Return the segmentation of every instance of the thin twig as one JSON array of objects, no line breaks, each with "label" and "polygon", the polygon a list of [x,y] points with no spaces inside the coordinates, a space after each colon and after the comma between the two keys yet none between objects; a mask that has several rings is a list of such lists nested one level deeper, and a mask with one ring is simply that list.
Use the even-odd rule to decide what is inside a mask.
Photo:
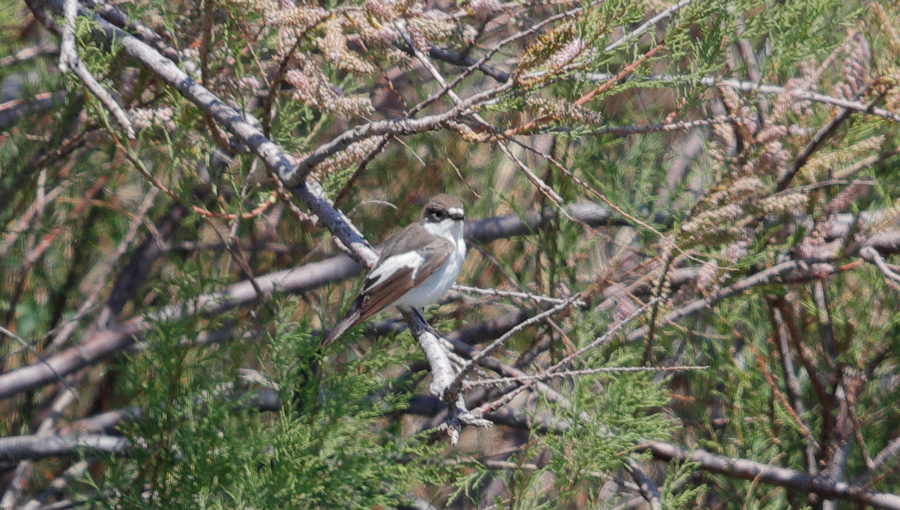
[{"label": "thin twig", "polygon": [[[603,335],[598,336],[594,340],[546,370],[544,373],[554,373],[563,369],[568,366],[586,352],[610,341],[615,334],[647,310],[656,300],[652,300],[630,315],[622,320],[615,323],[605,331]],[[483,405],[473,412],[483,413],[498,409],[509,402],[519,394],[529,388],[538,381],[533,382],[527,382],[502,397],[494,402]]]},{"label": "thin twig", "polygon": [[[803,427],[806,446],[805,450],[807,469],[810,474],[815,474],[817,471],[815,455],[817,446],[809,431],[809,424],[804,420],[805,408],[802,399],[802,390],[799,382],[794,372],[794,366],[791,356],[790,343],[786,325],[774,298],[768,298],[767,302],[770,319],[775,336],[775,342],[781,363],[785,390],[789,402],[783,402],[788,408],[790,415]],[[768,372],[763,364],[762,369],[767,379],[769,378]]]},{"label": "thin twig", "polygon": [[58,373],[54,367],[48,362],[46,358],[29,343],[11,331],[1,325],[0,326],[0,333],[1,333],[14,339],[25,349],[33,354],[38,359],[40,363],[44,365],[52,372],[57,380],[66,387],[67,390],[77,395],[75,388],[71,387],[62,374]]},{"label": "thin twig", "polygon": [[875,478],[878,473],[891,463],[895,462],[900,456],[900,437],[895,437],[878,453],[872,461],[872,466],[859,474],[852,482],[854,486],[864,487],[869,485]]},{"label": "thin twig", "polygon": [[666,372],[676,372],[694,370],[706,370],[710,368],[709,366],[686,366],[654,367],[641,366],[637,367],[605,367],[590,369],[550,372],[545,372],[533,375],[518,377],[495,378],[473,381],[464,381],[461,386],[465,389],[469,389],[477,387],[484,387],[499,386],[509,384],[520,384],[535,381],[540,381],[557,378],[582,376],[587,375],[593,375],[603,373],[630,373],[651,372],[655,373]]},{"label": "thin twig", "polygon": [[[608,91],[616,84],[633,74],[635,70],[651,58],[665,46],[663,41],[661,42],[643,54],[637,59],[623,68],[620,72],[586,94],[582,96],[573,103],[576,106],[582,106],[590,101],[598,95]],[[519,134],[530,134],[534,129],[555,119],[555,115],[549,114],[528,122],[524,125],[509,129],[503,132],[506,137],[510,137]]]},{"label": "thin twig", "polygon": [[[814,153],[818,150],[828,137],[834,133],[840,125],[850,117],[852,110],[847,108],[843,108],[824,126],[816,132],[812,138],[796,158],[791,168],[778,181],[775,191],[780,192],[786,190],[799,171],[804,167]],[[881,98],[883,94],[879,94],[877,98],[870,102],[866,112],[870,111]],[[869,89],[871,85],[868,85],[856,95],[856,99],[863,96]]]},{"label": "thin twig", "polygon": [[567,299],[563,302],[520,323],[483,349],[477,352],[477,354],[471,358],[467,364],[457,377],[462,377],[470,367],[486,356],[496,348],[502,345],[515,334],[533,324],[540,322],[546,318],[558,313],[573,305],[577,296]]},{"label": "thin twig", "polygon": [[[82,82],[85,86],[101,103],[112,115],[119,125],[125,130],[126,134],[129,139],[135,139],[135,131],[127,114],[113,97],[96,79],[88,70],[81,59],[76,56],[67,59],[67,63],[72,71]],[[76,3],[75,0],[66,0]]]},{"label": "thin twig", "polygon": [[693,121],[682,121],[670,123],[641,126],[637,125],[627,126],[605,126],[591,129],[556,127],[550,127],[546,129],[538,129],[533,133],[554,134],[565,134],[570,135],[575,134],[583,136],[613,134],[619,135],[642,134],[661,132],[676,132],[722,124],[729,124],[749,122],[749,118],[722,115],[706,119],[701,119]]},{"label": "thin twig", "polygon": [[[457,291],[467,293],[487,296],[504,297],[509,297],[523,299],[527,299],[536,302],[545,302],[557,304],[563,303],[567,301],[566,299],[521,292],[509,291],[505,291],[497,289],[487,289],[463,285],[454,284],[452,288]],[[579,300],[574,300],[572,304],[580,307],[587,306],[586,302]]]},{"label": "thin twig", "polygon": [[885,277],[887,283],[900,292],[900,274],[891,269],[877,250],[871,247],[864,247],[859,253],[862,259],[876,266]]},{"label": "thin twig", "polygon": [[[154,203],[159,190],[155,188],[150,188],[134,216],[124,237],[110,254],[96,269],[98,281],[105,282],[116,263],[125,253],[136,237],[140,226],[146,218],[146,214]],[[103,289],[103,285],[97,285],[83,301],[76,313],[64,324],[58,328],[58,332],[52,330],[48,335],[54,335],[53,341],[43,351],[47,353],[53,352],[66,342],[70,336],[77,328],[82,318],[97,304],[100,293]]]},{"label": "thin twig", "polygon": [[[457,107],[461,107],[465,102],[455,93],[429,59],[418,49],[402,24],[395,22],[395,26],[404,38],[407,44],[412,50],[415,55],[436,81],[441,85]],[[520,168],[528,178],[543,194],[549,198],[560,208],[563,203],[563,199],[528,167],[515,156],[507,145],[499,144],[501,151]],[[483,126],[492,131],[496,131],[490,124],[477,113],[473,113],[472,117]]]},{"label": "thin twig", "polygon": [[[799,88],[788,88],[776,85],[762,84],[734,79],[726,79],[722,80],[714,77],[704,77],[697,81],[687,75],[648,75],[641,79],[651,82],[655,81],[685,84],[698,84],[705,87],[725,87],[747,93],[753,93],[765,95],[787,95],[797,101],[808,101],[831,105],[884,118],[893,122],[900,123],[900,114],[857,101],[841,98]],[[585,73],[579,77],[591,81],[605,81],[609,79],[610,73]]]},{"label": "thin twig", "polygon": [[680,0],[679,2],[664,10],[651,18],[631,32],[604,48],[604,52],[608,52],[612,51],[624,43],[641,35],[648,30],[652,28],[661,21],[675,14],[676,12],[690,4],[692,0]]}]

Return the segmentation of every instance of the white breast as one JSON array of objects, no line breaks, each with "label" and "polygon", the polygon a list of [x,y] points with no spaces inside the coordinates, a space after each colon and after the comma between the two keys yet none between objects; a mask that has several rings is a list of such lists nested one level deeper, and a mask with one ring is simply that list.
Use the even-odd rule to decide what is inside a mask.
[{"label": "white breast", "polygon": [[423,225],[431,234],[442,236],[453,242],[456,248],[450,255],[444,265],[421,285],[412,289],[398,299],[393,305],[403,308],[420,308],[438,302],[455,282],[457,278],[466,254],[466,248],[463,236],[463,221],[446,220],[439,223]]}]

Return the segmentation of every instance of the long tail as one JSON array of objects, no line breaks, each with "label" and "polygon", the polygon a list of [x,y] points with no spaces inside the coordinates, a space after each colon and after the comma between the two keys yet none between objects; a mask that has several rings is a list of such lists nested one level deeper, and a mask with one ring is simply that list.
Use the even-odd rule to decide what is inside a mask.
[{"label": "long tail", "polygon": [[318,347],[322,348],[326,347],[330,344],[337,338],[349,329],[357,324],[360,320],[363,299],[361,295],[353,304],[344,317],[325,337],[320,343]]}]

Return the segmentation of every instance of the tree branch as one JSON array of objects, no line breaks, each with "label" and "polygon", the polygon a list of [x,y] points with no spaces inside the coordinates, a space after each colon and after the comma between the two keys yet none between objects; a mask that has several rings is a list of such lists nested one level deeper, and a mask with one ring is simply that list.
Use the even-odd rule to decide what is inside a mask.
[{"label": "tree branch", "polygon": [[104,435],[70,435],[68,436],[24,436],[4,437],[0,438],[0,462],[15,462],[27,459],[35,459],[74,455],[81,451],[90,450],[106,453],[123,453],[130,445],[126,438]]},{"label": "tree branch", "polygon": [[736,478],[743,479],[803,492],[817,494],[826,498],[843,500],[866,504],[876,508],[900,510],[900,496],[888,493],[864,491],[847,483],[832,481],[793,470],[774,466],[749,460],[722,456],[696,449],[687,450],[669,443],[654,442],[638,446],[635,451],[642,452],[650,451],[657,460],[690,462],[699,464],[699,469]]}]

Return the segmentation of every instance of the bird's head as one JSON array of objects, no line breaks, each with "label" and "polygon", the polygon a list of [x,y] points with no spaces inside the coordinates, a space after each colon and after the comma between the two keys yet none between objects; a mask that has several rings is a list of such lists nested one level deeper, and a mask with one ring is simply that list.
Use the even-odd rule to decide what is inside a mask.
[{"label": "bird's head", "polygon": [[465,218],[464,206],[458,198],[443,193],[432,198],[424,207],[420,215],[420,221],[427,230],[435,235],[441,235],[457,237],[461,236]]},{"label": "bird's head", "polygon": [[446,221],[450,222],[457,221],[465,221],[464,207],[461,201],[455,197],[445,194],[439,194],[431,199],[425,206],[420,215],[420,220],[426,223],[438,223]]}]

